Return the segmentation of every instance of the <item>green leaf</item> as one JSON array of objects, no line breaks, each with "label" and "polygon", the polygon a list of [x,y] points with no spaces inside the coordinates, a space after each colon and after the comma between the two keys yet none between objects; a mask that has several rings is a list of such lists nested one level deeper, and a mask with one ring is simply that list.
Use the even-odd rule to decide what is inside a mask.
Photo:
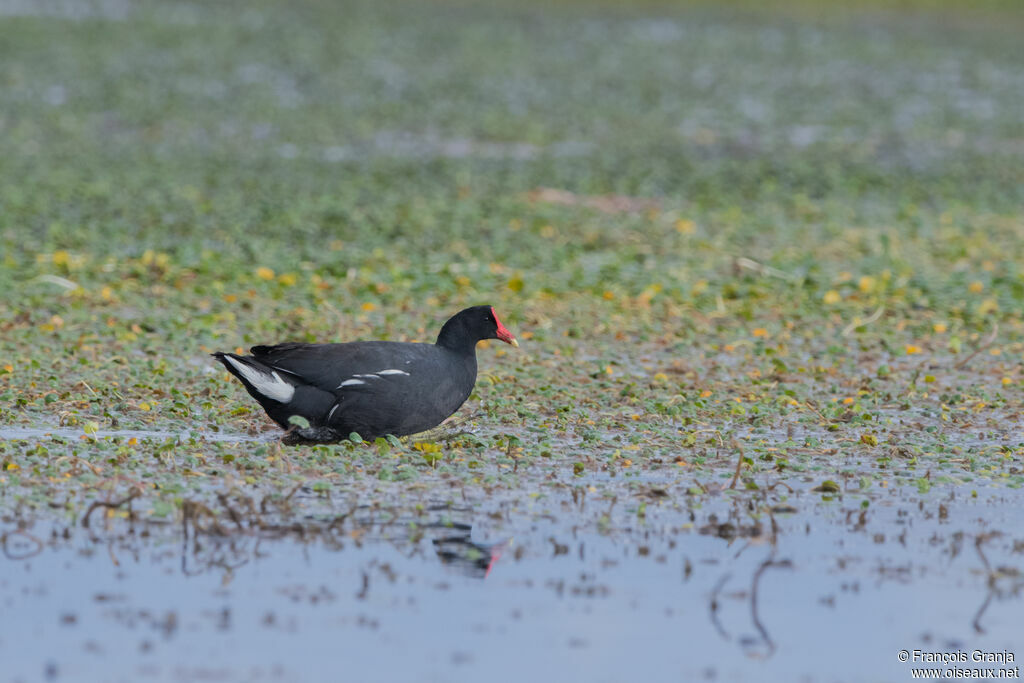
[{"label": "green leaf", "polygon": [[174,505],[168,501],[162,500],[158,500],[153,503],[152,512],[152,517],[162,518],[170,516],[174,511]]},{"label": "green leaf", "polygon": [[296,426],[303,429],[308,429],[310,425],[309,421],[305,418],[299,415],[291,415],[288,420],[289,424]]}]

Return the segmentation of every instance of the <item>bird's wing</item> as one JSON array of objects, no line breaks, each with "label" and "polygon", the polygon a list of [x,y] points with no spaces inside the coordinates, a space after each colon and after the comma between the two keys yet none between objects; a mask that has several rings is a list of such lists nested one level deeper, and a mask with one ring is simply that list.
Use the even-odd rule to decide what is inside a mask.
[{"label": "bird's wing", "polygon": [[433,353],[437,353],[436,348],[428,343],[379,342],[356,342],[333,344],[309,344],[290,342],[276,345],[252,347],[251,352],[256,360],[273,369],[287,373],[299,381],[326,391],[334,392],[368,386],[370,382],[407,377]]}]

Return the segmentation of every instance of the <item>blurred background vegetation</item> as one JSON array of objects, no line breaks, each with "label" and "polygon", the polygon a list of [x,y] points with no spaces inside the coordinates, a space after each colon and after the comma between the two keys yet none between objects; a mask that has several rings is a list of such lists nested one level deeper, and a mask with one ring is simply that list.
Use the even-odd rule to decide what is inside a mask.
[{"label": "blurred background vegetation", "polygon": [[[431,338],[442,320],[464,305],[491,302],[535,343],[520,372],[551,354],[630,359],[660,344],[677,358],[718,353],[740,339],[768,339],[776,359],[799,363],[849,337],[891,355],[959,353],[999,323],[1007,354],[1019,353],[1024,292],[1022,200],[1024,196],[1024,57],[1020,48],[1021,4],[1011,0],[838,3],[584,2],[152,2],[121,0],[30,2],[0,2],[0,342],[9,398],[24,404],[0,417],[10,422],[85,411],[104,396],[67,388],[69,380],[93,377],[108,383],[165,372],[166,382],[190,392],[208,386],[207,350],[282,339]],[[155,418],[132,410],[153,388],[142,379],[138,390],[121,387],[123,414],[140,422]],[[221,382],[216,395],[238,398]]]}]

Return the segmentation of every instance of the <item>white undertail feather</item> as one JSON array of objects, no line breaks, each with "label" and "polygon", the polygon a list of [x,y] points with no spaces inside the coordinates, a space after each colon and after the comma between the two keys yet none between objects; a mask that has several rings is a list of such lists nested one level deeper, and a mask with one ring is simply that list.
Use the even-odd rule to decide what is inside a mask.
[{"label": "white undertail feather", "polygon": [[396,369],[386,369],[384,370],[378,371],[377,375],[383,375],[381,376],[390,375],[403,375],[408,376],[409,374],[408,372]]},{"label": "white undertail feather", "polygon": [[349,386],[362,385],[366,383],[362,380],[358,379],[349,379],[342,382],[338,387],[339,388]]},{"label": "white undertail feather", "polygon": [[257,391],[268,398],[283,403],[289,403],[295,394],[295,387],[284,381],[275,371],[265,372],[225,354],[224,356]]}]

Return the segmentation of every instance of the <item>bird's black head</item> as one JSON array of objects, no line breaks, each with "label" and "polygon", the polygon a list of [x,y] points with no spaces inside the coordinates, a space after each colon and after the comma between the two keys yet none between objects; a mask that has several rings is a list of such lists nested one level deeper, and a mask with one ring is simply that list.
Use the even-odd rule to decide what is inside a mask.
[{"label": "bird's black head", "polygon": [[471,307],[461,311],[448,320],[442,328],[437,340],[437,345],[459,351],[473,350],[478,341],[486,339],[499,339],[518,348],[518,342],[498,318],[492,306],[484,305]]}]

